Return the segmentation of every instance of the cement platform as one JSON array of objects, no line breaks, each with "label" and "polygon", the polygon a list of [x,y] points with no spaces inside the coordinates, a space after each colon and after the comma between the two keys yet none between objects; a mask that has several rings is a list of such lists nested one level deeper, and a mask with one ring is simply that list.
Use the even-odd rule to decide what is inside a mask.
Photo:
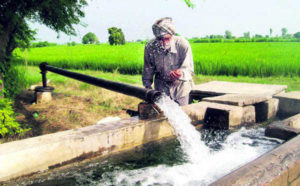
[{"label": "cement platform", "polygon": [[204,94],[214,96],[229,94],[254,94],[268,96],[272,96],[279,93],[283,92],[288,87],[285,85],[276,85],[264,84],[244,83],[226,82],[220,81],[211,81],[211,82],[200,84],[195,86],[193,90],[191,91],[191,95],[196,94]]},{"label": "cement platform", "polygon": [[272,98],[271,96],[267,96],[255,94],[225,94],[227,95],[213,97],[205,98],[202,100],[205,101],[219,103],[227,104],[230,105],[243,106],[252,105],[258,103],[259,103],[270,100]]},{"label": "cement platform", "polygon": [[278,113],[280,117],[289,117],[300,113],[300,91],[293,91],[295,92],[281,93],[276,95],[273,97],[279,99],[280,102],[279,107],[279,113]]}]

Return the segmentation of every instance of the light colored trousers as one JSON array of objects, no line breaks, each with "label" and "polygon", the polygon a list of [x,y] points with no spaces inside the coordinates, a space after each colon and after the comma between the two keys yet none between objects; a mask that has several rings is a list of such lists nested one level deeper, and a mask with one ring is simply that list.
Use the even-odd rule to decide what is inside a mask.
[{"label": "light colored trousers", "polygon": [[187,105],[189,102],[189,95],[186,96],[182,97],[181,97],[173,101],[177,102],[180,106],[182,106]]}]

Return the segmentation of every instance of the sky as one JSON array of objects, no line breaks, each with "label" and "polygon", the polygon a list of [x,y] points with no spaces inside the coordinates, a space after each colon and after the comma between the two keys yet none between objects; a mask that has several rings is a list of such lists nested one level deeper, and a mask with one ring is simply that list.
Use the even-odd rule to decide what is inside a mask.
[{"label": "sky", "polygon": [[108,33],[107,29],[114,26],[122,29],[127,41],[134,41],[138,39],[149,39],[153,38],[152,25],[157,19],[164,17],[172,17],[177,33],[187,38],[198,37],[202,37],[213,34],[224,35],[225,30],[230,30],[234,36],[242,36],[244,32],[250,32],[251,35],[259,34],[264,35],[268,35],[271,27],[273,30],[273,36],[281,35],[281,29],[285,27],[289,33],[293,34],[300,31],[300,0],[191,0],[196,5],[193,9],[188,7],[183,0],[88,0],[88,6],[84,7],[85,17],[80,20],[87,26],[75,25],[77,36],[68,36],[64,34],[60,34],[59,39],[57,33],[38,23],[30,23],[31,29],[37,29],[37,41],[46,41],[60,43],[64,43],[72,41],[81,42],[83,35],[89,32],[95,33],[101,43],[108,42]]}]

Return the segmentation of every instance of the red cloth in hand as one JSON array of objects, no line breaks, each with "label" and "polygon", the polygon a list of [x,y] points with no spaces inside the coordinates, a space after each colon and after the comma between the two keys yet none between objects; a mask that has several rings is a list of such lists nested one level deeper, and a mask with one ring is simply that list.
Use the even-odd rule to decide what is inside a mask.
[{"label": "red cloth in hand", "polygon": [[147,86],[144,88],[148,89],[152,89],[152,86]]},{"label": "red cloth in hand", "polygon": [[169,75],[170,75],[170,77],[174,80],[176,80],[182,76],[182,73],[180,69],[176,69],[176,70],[171,71]]}]

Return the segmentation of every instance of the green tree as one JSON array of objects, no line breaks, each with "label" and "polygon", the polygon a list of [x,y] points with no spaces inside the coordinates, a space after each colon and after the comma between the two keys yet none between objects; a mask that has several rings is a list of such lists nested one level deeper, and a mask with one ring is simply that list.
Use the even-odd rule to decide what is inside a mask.
[{"label": "green tree", "polygon": [[184,0],[187,5],[192,8],[195,6],[190,0]]},{"label": "green tree", "polygon": [[86,34],[85,34],[82,39],[82,43],[85,44],[92,44],[97,42],[98,41],[99,41],[95,34],[91,32],[90,32]]},{"label": "green tree", "polygon": [[76,42],[74,41],[70,42],[67,42],[67,46],[76,46]]},{"label": "green tree", "polygon": [[232,39],[233,37],[231,31],[227,30],[225,32],[225,38],[228,39]]},{"label": "green tree", "polygon": [[84,16],[82,9],[86,4],[86,0],[67,0],[69,1],[58,0],[53,3],[53,0],[45,0],[41,1],[33,0],[6,0],[0,2],[0,70],[1,76],[5,78],[5,72],[7,72],[10,66],[10,58],[14,49],[19,46],[25,43],[29,43],[34,37],[34,31],[29,28],[28,21],[38,22],[45,25],[59,33],[62,32],[67,34],[71,34],[75,35],[75,31],[73,27],[74,24],[78,24],[80,22],[80,18]]},{"label": "green tree", "polygon": [[300,32],[298,32],[294,34],[295,39],[296,38],[300,38]]},{"label": "green tree", "polygon": [[292,34],[286,34],[285,37],[286,38],[290,39],[294,37],[293,36]]},{"label": "green tree", "polygon": [[283,28],[281,29],[282,33],[282,37],[285,37],[286,36],[288,31],[287,28]]},{"label": "green tree", "polygon": [[269,31],[270,33],[270,37],[272,37],[273,29],[271,27]]},{"label": "green tree", "polygon": [[125,37],[121,29],[116,27],[112,27],[108,29],[109,36],[108,40],[109,39],[110,46],[111,45],[124,45],[125,43]]},{"label": "green tree", "polygon": [[263,36],[259,34],[255,34],[254,37],[255,38],[263,38]]},{"label": "green tree", "polygon": [[245,32],[244,34],[244,38],[250,38],[250,32]]},{"label": "green tree", "polygon": [[217,39],[215,38],[219,39],[222,39],[224,37],[221,35],[210,35],[209,38],[212,39]]}]

